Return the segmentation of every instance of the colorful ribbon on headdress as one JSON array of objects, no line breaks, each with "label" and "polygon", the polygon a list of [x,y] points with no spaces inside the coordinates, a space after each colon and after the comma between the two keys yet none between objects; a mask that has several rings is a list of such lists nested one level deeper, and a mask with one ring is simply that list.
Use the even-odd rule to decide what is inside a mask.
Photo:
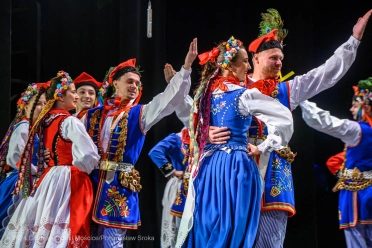
[{"label": "colorful ribbon on headdress", "polygon": [[[198,88],[194,97],[194,101],[192,107],[190,111],[190,154],[188,166],[186,170],[190,172],[192,166],[198,167],[199,156],[203,151],[207,141],[208,136],[211,106],[211,97],[212,91],[210,88],[210,81],[214,79],[219,71],[219,67],[208,77],[203,81]],[[198,169],[196,169],[194,177],[198,173]]]},{"label": "colorful ribbon on headdress", "polygon": [[370,99],[372,95],[371,92],[370,93],[368,89],[361,89],[357,86],[352,86],[354,93],[354,95],[353,100],[354,100],[360,103],[360,107],[357,114],[356,119],[357,121],[361,121],[368,122],[372,128],[372,120],[366,113],[365,115],[364,107],[367,105],[369,105]]},{"label": "colorful ribbon on headdress", "polygon": [[212,63],[216,62],[216,60],[220,52],[221,51],[217,48],[219,47],[215,47],[210,51],[206,52],[199,55],[198,56],[199,60],[200,60],[199,64],[202,65],[206,64],[209,61],[213,62]]},{"label": "colorful ribbon on headdress", "polygon": [[68,73],[62,70],[57,72],[57,77],[61,77],[60,82],[59,84],[58,82],[54,95],[54,99],[56,99],[63,96],[63,95],[67,90],[70,84],[73,82],[71,78]]},{"label": "colorful ribbon on headdress", "polygon": [[24,150],[21,156],[20,160],[20,164],[18,174],[18,180],[15,188],[12,194],[18,194],[21,188],[23,193],[23,198],[27,198],[29,196],[34,194],[36,189],[35,186],[38,182],[40,178],[43,173],[44,167],[44,162],[43,158],[44,156],[43,151],[40,147],[39,150],[38,172],[35,181],[33,181],[31,172],[32,150],[34,146],[35,139],[35,135],[43,132],[41,123],[42,124],[44,119],[49,111],[53,107],[56,100],[54,99],[48,101],[44,107],[30,130],[28,139]]},{"label": "colorful ribbon on headdress", "polygon": [[33,83],[28,85],[27,89],[23,92],[21,96],[17,102],[17,104],[20,108],[24,108],[27,104],[30,99],[34,96],[38,94],[41,88],[43,88],[45,89],[49,87],[50,83],[50,81],[49,81],[45,83]]}]

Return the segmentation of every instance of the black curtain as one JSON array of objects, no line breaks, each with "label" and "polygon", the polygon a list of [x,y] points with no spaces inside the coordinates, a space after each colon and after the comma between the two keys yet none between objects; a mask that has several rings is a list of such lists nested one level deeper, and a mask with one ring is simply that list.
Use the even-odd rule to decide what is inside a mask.
[{"label": "black curtain", "polygon": [[[371,8],[367,3],[354,3],[339,1],[337,5],[328,4],[323,1],[314,1],[291,4],[280,1],[257,2],[238,0],[218,3],[214,1],[187,1],[153,0],[153,38],[146,38],[146,12],[148,1],[90,0],[29,0],[1,1],[0,75],[2,82],[0,135],[4,135],[11,119],[15,114],[15,104],[20,94],[30,82],[46,81],[55,76],[58,70],[65,70],[74,78],[84,71],[90,74],[98,80],[102,80],[109,67],[135,57],[142,71],[143,93],[140,103],[147,103],[166,87],[163,72],[164,63],[170,63],[177,71],[182,66],[191,40],[197,36],[199,53],[212,49],[219,41],[228,39],[232,35],[247,45],[258,36],[258,25],[261,19],[260,13],[272,7],[278,10],[289,33],[284,43],[283,75],[292,71],[300,75],[324,63],[342,43],[348,39],[357,20]],[[284,247],[346,247],[342,231],[338,227],[338,194],[331,191],[336,181],[324,165],[328,157],[341,151],[344,147],[341,141],[310,129],[301,119],[301,110],[297,109],[292,112],[296,129],[289,146],[298,153],[292,165],[297,214],[289,219]],[[140,193],[140,206],[142,225],[137,231],[128,231],[128,236],[136,240],[126,242],[126,247],[160,247],[161,200],[166,180],[149,158],[147,154],[154,145],[170,133],[181,131],[182,124],[173,113],[159,122],[148,132],[144,147],[136,167],[140,172],[143,189]],[[372,38],[372,24],[368,23],[356,60],[345,76],[332,88],[310,99],[339,118],[351,118],[348,111],[353,93],[351,87],[360,80],[371,76]],[[200,77],[198,59],[193,66],[191,95]]]}]

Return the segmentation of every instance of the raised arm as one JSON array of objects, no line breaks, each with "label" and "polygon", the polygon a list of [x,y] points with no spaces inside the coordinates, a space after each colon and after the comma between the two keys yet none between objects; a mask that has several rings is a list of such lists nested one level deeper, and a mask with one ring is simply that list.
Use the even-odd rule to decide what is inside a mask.
[{"label": "raised arm", "polygon": [[[189,128],[189,123],[190,111],[193,103],[193,99],[188,95],[187,95],[181,105],[177,108],[175,112],[179,120],[183,123],[185,127]],[[164,68],[164,73],[165,79],[168,84],[170,83],[170,81],[176,73],[171,64],[166,64]]]},{"label": "raised arm", "polygon": [[72,147],[73,165],[88,174],[90,174],[93,169],[97,168],[100,157],[98,154],[96,145],[93,142],[91,138],[86,131],[81,121],[74,117],[70,116],[64,120],[61,126],[62,130],[62,134],[64,138],[71,140],[73,144]]},{"label": "raised arm", "polygon": [[353,30],[353,34],[348,40],[348,41],[341,45],[329,59],[322,65],[301,76],[297,76],[292,80],[289,81],[290,89],[290,104],[293,111],[301,102],[309,99],[319,93],[333,86],[342,78],[352,65],[356,57],[358,47],[362,38],[365,28],[372,13],[372,9],[362,16],[354,26]]},{"label": "raised arm", "polygon": [[300,104],[302,111],[302,117],[307,124],[307,125],[316,130],[327,134],[340,139],[348,146],[353,146],[357,145],[361,137],[361,129],[359,124],[355,121],[344,119],[339,119],[330,115],[329,111],[326,111],[317,107],[315,103],[307,101],[305,101]]},{"label": "raised arm", "polygon": [[176,115],[186,128],[189,128],[190,126],[190,111],[193,103],[193,99],[188,95],[184,98],[184,100],[179,107],[175,110]]},{"label": "raised arm", "polygon": [[293,122],[292,113],[285,107],[276,100],[268,96],[261,94],[258,89],[249,89],[244,92],[241,96],[239,100],[239,110],[243,115],[247,115],[251,114],[255,116],[266,124],[268,129],[268,133],[267,138],[264,142],[257,146],[259,151],[263,153],[267,154],[274,150],[278,150],[282,148],[287,145],[293,133]]},{"label": "raised arm", "polygon": [[166,88],[163,93],[161,93],[154,97],[152,101],[144,106],[142,113],[141,119],[143,130],[146,132],[155,124],[162,119],[162,118],[171,114],[180,106],[189,92],[191,85],[190,72],[191,74],[191,66],[197,55],[197,39],[195,38],[191,43],[186,57],[185,62],[180,71],[175,74]]}]

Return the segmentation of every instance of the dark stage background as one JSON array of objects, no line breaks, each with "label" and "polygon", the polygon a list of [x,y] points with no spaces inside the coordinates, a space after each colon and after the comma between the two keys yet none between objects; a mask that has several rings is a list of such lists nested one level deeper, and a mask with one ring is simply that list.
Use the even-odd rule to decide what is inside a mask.
[{"label": "dark stage background", "polygon": [[[209,1],[187,1],[153,0],[153,38],[146,38],[146,17],[147,1],[111,0],[2,0],[0,4],[0,71],[1,93],[0,101],[1,111],[0,133],[2,137],[15,113],[17,99],[28,83],[47,81],[63,68],[74,78],[84,71],[101,81],[107,69],[135,56],[143,72],[144,90],[141,103],[147,103],[166,86],[163,74],[164,63],[171,63],[177,71],[183,63],[190,43],[194,37],[198,38],[199,53],[209,50],[220,40],[227,40],[232,34],[247,45],[257,36],[261,13],[270,8],[278,9],[290,33],[285,40],[283,75],[293,70],[298,76],[324,63],[342,43],[347,41],[357,20],[372,7],[363,1],[338,1],[337,5],[329,4],[324,1],[309,1],[293,4],[282,1],[253,1],[233,0],[225,2]],[[341,151],[344,147],[341,141],[308,128],[301,118],[301,109],[293,111],[295,123],[295,132],[290,145],[299,154],[292,165],[293,169],[297,214],[289,219],[284,247],[345,247],[344,235],[338,228],[338,194],[331,191],[336,181],[324,165],[328,157]],[[161,200],[166,181],[147,154],[156,143],[172,132],[178,132],[183,126],[173,113],[161,121],[149,131],[141,156],[136,166],[141,173],[143,188],[140,194],[140,205],[142,225],[137,231],[129,231],[128,236],[145,236],[155,240],[126,242],[127,247],[160,247]],[[351,118],[349,110],[353,93],[351,86],[372,75],[371,65],[372,23],[368,23],[356,60],[348,72],[337,85],[311,99],[321,107],[330,110],[332,114],[341,118]],[[199,77],[199,66],[197,60],[193,66],[191,95]]]}]

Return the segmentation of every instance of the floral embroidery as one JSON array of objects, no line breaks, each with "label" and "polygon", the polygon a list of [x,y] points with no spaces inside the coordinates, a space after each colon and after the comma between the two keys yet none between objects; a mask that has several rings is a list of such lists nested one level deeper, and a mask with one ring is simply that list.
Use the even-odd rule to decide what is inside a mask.
[{"label": "floral embroidery", "polygon": [[271,190],[270,194],[274,197],[285,191],[291,191],[292,189],[291,172],[290,164],[285,160],[276,156],[273,160],[272,165],[271,178],[271,182],[273,186]]},{"label": "floral embroidery", "polygon": [[110,187],[108,190],[108,196],[111,197],[113,196],[115,198],[117,194],[118,196],[119,192],[119,190],[118,192],[116,186],[111,187],[113,188]]},{"label": "floral embroidery", "polygon": [[130,212],[130,210],[127,205],[128,201],[127,197],[123,194],[122,194],[118,191],[116,186],[111,186],[110,184],[110,188],[107,191],[107,196],[105,200],[104,205],[100,212],[102,216],[125,217],[125,218],[129,216]]},{"label": "floral embroidery", "polygon": [[176,200],[175,200],[174,204],[177,205],[177,206],[182,204],[182,200],[180,196],[181,192],[181,190],[179,189],[176,196]]},{"label": "floral embroidery", "polygon": [[221,99],[222,98],[224,94],[215,94],[212,96],[214,100],[219,99]]},{"label": "floral embroidery", "polygon": [[213,103],[212,107],[212,113],[215,115],[223,109],[226,105],[226,101],[223,101],[221,102],[215,106]]}]

